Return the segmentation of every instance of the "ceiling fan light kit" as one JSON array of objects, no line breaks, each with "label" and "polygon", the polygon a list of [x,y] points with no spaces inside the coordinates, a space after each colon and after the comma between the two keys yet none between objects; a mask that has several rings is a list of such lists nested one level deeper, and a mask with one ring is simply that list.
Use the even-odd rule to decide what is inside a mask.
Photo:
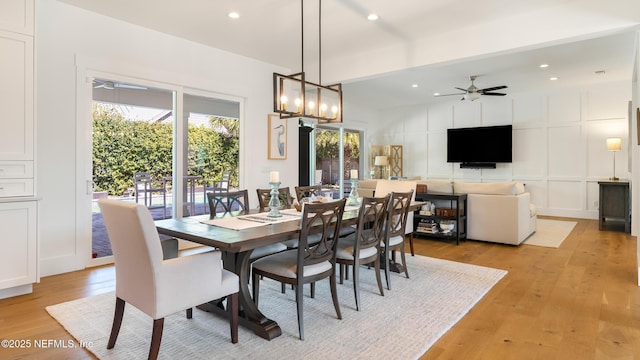
[{"label": "ceiling fan light kit", "polygon": [[273,72],[273,111],[279,114],[280,118],[286,118],[301,117],[317,119],[319,123],[342,123],[342,84],[322,85],[321,80],[321,0],[318,0],[319,6],[319,67],[318,84],[306,81],[304,69],[304,17],[303,0],[301,0],[301,13],[302,24],[301,28],[302,48],[302,72],[286,75]]},{"label": "ceiling fan light kit", "polygon": [[474,82],[478,75],[474,75],[469,77],[471,84],[467,89],[456,87],[454,88],[463,92],[459,93],[445,94],[441,94],[433,95],[437,97],[444,96],[463,95],[461,100],[468,100],[473,101],[479,99],[482,95],[493,96],[504,96],[507,94],[505,93],[492,92],[496,90],[506,89],[508,87],[506,85],[498,86],[487,88],[481,89],[475,86]]}]

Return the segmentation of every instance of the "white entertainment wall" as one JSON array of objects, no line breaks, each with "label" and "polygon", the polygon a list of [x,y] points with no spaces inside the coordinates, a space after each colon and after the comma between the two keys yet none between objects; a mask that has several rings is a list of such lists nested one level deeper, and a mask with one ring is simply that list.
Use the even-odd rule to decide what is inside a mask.
[{"label": "white entertainment wall", "polygon": [[[378,124],[371,124],[367,143],[382,145],[403,144],[404,175],[433,179],[447,179],[483,182],[498,181],[520,181],[524,183],[541,215],[596,219],[598,212],[598,180],[613,176],[613,154],[606,149],[606,137],[622,137],[622,150],[615,153],[616,177],[630,180],[629,141],[637,141],[634,136],[630,139],[629,105],[632,95],[630,82],[615,82],[577,89],[565,89],[549,92],[510,94],[504,97],[483,97],[476,101],[452,101],[435,105],[419,105],[381,111]],[[460,169],[459,164],[446,163],[446,130],[450,128],[502,125],[513,125],[513,162],[509,164],[497,164],[497,169]]]}]

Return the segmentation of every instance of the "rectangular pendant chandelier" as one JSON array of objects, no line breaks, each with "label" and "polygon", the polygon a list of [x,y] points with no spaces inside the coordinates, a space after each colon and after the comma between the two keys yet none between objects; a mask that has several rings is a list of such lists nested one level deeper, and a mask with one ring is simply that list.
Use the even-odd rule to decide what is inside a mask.
[{"label": "rectangular pendant chandelier", "polygon": [[291,75],[285,75],[273,72],[273,111],[279,114],[281,118],[305,117],[315,119],[320,123],[342,123],[342,84],[322,85],[321,77],[322,69],[321,63],[322,55],[321,24],[322,0],[318,0],[318,35],[319,53],[318,66],[318,84],[306,81],[304,69],[304,0],[301,0],[301,59],[302,71]]},{"label": "rectangular pendant chandelier", "polygon": [[290,75],[286,75],[273,73],[273,92],[274,106],[273,111],[279,114],[281,118],[303,117],[317,119],[319,123],[342,123],[342,87],[340,83],[329,85],[321,85],[305,81],[305,72],[301,72]]}]

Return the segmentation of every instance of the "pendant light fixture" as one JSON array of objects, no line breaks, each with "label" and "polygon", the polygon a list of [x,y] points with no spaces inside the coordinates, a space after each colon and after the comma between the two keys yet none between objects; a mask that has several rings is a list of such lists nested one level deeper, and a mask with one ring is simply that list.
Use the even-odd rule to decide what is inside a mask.
[{"label": "pendant light fixture", "polygon": [[303,117],[317,119],[319,123],[342,123],[342,87],[340,83],[329,85],[322,85],[321,78],[321,16],[322,0],[318,0],[319,6],[319,58],[318,83],[308,82],[305,77],[304,66],[304,13],[303,0],[301,0],[301,37],[302,41],[301,72],[289,75],[273,73],[273,96],[274,112],[278,113],[281,118]]}]

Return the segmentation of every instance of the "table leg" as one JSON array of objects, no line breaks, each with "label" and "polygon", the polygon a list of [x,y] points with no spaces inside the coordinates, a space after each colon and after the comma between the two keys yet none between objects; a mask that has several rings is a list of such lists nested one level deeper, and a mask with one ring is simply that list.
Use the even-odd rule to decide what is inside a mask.
[{"label": "table leg", "polygon": [[[223,261],[225,269],[232,271],[239,276],[239,302],[241,311],[240,316],[240,324],[251,330],[257,335],[265,339],[270,340],[281,335],[281,329],[275,321],[267,318],[262,314],[253,301],[249,289],[249,278],[250,274],[249,259],[252,251],[238,253],[233,253],[223,252]],[[230,315],[223,309],[215,301],[198,306],[198,308],[205,311],[214,312],[226,318]]]}]

